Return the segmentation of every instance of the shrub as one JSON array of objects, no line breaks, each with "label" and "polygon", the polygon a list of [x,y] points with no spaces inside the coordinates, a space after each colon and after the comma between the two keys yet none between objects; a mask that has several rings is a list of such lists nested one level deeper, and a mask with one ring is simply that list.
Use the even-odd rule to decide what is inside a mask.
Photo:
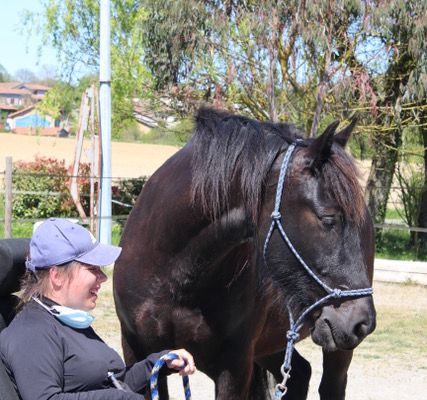
[{"label": "shrub", "polygon": [[[112,197],[113,201],[112,208],[112,216],[121,216],[129,214],[137,198],[148,178],[146,177],[140,177],[138,178],[133,178],[120,180],[117,184],[112,187]],[[118,221],[122,227],[125,221],[122,219]]]},{"label": "shrub", "polygon": [[[78,217],[78,213],[70,194],[69,188],[71,168],[66,168],[64,160],[60,161],[55,159],[43,157],[37,157],[35,161],[25,162],[20,161],[15,163],[13,173],[13,189],[14,193],[12,211],[14,217],[20,218],[43,219],[51,216]],[[86,212],[88,212],[89,206],[89,199],[85,193],[89,193],[89,181],[88,176],[89,166],[86,164],[81,164],[81,171],[87,177],[79,178],[81,184],[80,189],[82,204]]]}]

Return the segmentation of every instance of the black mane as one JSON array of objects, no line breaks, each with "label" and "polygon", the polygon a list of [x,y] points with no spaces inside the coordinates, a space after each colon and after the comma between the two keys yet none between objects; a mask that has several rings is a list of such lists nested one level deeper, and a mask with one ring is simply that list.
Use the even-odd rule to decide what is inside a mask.
[{"label": "black mane", "polygon": [[192,181],[192,201],[200,204],[205,215],[215,218],[229,208],[229,196],[231,187],[235,182],[240,185],[240,189],[246,208],[252,219],[256,217],[266,177],[274,161],[281,150],[287,148],[288,144],[302,137],[302,132],[292,125],[281,123],[260,122],[250,118],[208,108],[201,108],[195,118],[196,126],[191,142],[194,147],[192,165],[193,176]]}]

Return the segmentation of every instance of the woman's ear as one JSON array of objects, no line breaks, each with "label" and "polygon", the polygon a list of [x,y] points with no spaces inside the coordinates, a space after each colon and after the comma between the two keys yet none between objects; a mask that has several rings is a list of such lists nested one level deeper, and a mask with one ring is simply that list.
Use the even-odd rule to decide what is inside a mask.
[{"label": "woman's ear", "polygon": [[49,269],[49,276],[51,284],[54,289],[59,289],[63,287],[66,274],[65,274],[61,271],[59,267],[54,266]]}]

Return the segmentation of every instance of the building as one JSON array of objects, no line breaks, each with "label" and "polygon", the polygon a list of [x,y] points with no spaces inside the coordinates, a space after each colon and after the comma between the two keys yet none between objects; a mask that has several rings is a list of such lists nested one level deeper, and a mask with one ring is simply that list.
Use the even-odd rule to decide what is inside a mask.
[{"label": "building", "polygon": [[9,111],[11,110],[16,111],[21,108],[27,107],[36,103],[42,99],[45,94],[49,89],[47,86],[39,84],[31,83],[9,82],[0,82],[0,110],[5,110]]},{"label": "building", "polygon": [[41,115],[37,110],[35,106],[44,96],[49,89],[46,85],[34,83],[6,82],[0,82],[0,122],[3,122],[5,128],[10,130],[14,133],[27,134],[36,134],[54,136],[62,135],[62,127],[59,121],[47,115]]},{"label": "building", "polygon": [[58,136],[62,128],[59,120],[57,120],[47,115],[41,115],[36,108],[34,104],[30,106],[9,114],[6,120],[6,125],[13,133],[24,134],[30,134],[34,135],[37,134],[51,136]]}]

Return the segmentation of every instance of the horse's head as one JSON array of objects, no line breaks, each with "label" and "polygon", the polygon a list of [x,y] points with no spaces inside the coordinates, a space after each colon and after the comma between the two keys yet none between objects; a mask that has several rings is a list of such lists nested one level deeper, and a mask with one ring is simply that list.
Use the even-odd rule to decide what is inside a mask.
[{"label": "horse's head", "polygon": [[[306,309],[328,293],[327,288],[345,290],[371,288],[373,274],[374,238],[372,221],[365,205],[353,161],[343,149],[355,124],[350,125],[334,136],[338,124],[334,123],[317,139],[306,141],[296,147],[287,171],[279,209],[281,216],[280,221],[285,233],[303,261],[299,261],[280,233],[280,229],[275,229],[269,240],[266,254],[267,268],[272,273],[274,282],[278,285],[295,319]],[[313,341],[327,350],[350,350],[357,346],[375,327],[375,310],[371,296],[336,298],[332,297],[308,314],[304,322],[308,323]],[[268,182],[266,200],[269,210],[263,209],[264,217],[273,210],[274,197],[276,193],[278,175],[274,172]],[[303,266],[304,262],[319,280],[313,277]],[[281,159],[274,166],[275,171],[279,171]]]}]

